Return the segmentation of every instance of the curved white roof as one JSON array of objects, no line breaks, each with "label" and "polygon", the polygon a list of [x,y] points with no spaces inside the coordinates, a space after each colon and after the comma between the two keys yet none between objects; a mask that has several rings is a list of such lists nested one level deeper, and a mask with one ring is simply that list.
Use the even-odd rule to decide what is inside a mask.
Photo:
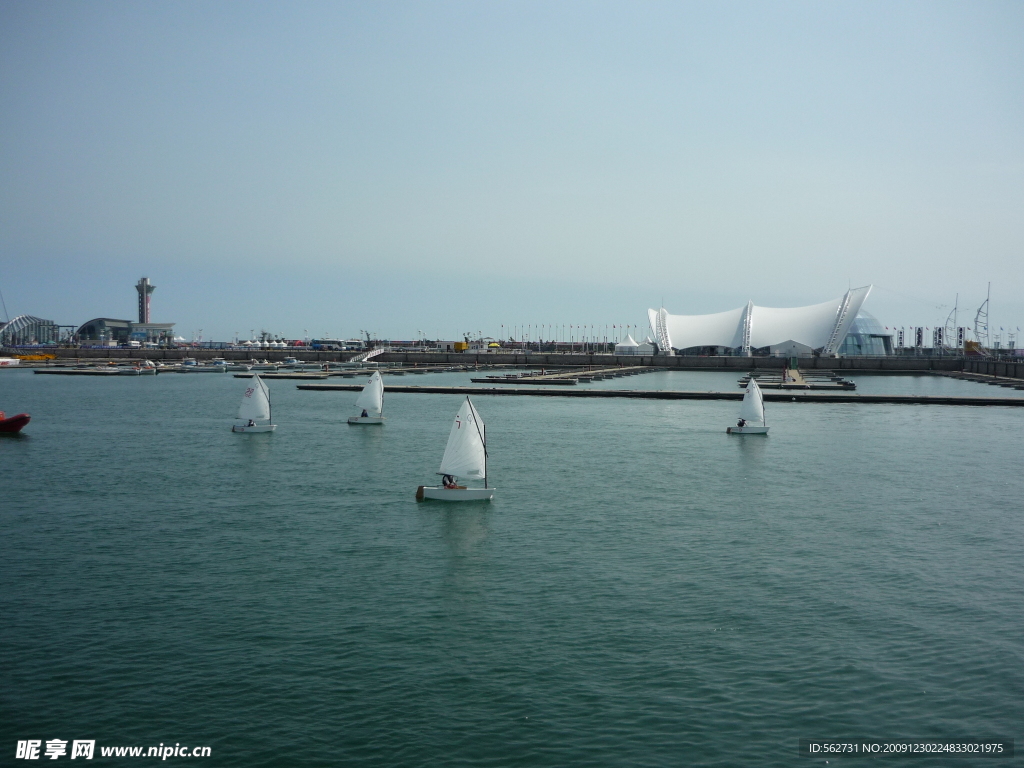
[{"label": "curved white roof", "polygon": [[752,302],[739,309],[707,315],[672,315],[663,310],[648,310],[651,325],[662,346],[677,349],[712,346],[739,348],[746,352],[753,348],[762,348],[793,342],[831,354],[838,349],[872,286],[849,290],[843,297],[819,304],[794,308],[776,308],[755,306]]}]

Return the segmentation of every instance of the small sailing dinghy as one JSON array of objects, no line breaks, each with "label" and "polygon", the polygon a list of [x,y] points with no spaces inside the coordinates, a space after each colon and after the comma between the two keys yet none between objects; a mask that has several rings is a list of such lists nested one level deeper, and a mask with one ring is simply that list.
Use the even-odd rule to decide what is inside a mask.
[{"label": "small sailing dinghy", "polygon": [[384,386],[379,371],[375,371],[366,384],[355,402],[355,406],[363,410],[361,415],[348,418],[348,424],[383,424],[385,420],[382,415]]},{"label": "small sailing dinghy", "polygon": [[250,383],[244,392],[237,416],[239,423],[232,426],[232,432],[272,432],[276,429],[276,425],[272,424],[272,415],[270,398],[267,386],[258,375],[254,375]]},{"label": "small sailing dinghy", "polygon": [[[419,486],[416,495],[417,502],[427,499],[450,501],[491,500],[495,489],[488,487],[487,467],[486,428],[468,395],[454,420],[438,474],[444,478],[440,486]],[[484,488],[474,488],[458,485],[459,478],[483,479]]]},{"label": "small sailing dinghy", "polygon": [[755,379],[751,376],[746,387],[741,405],[738,425],[726,429],[728,434],[755,434],[768,435],[769,427],[765,425],[765,419],[763,397],[760,389]]}]

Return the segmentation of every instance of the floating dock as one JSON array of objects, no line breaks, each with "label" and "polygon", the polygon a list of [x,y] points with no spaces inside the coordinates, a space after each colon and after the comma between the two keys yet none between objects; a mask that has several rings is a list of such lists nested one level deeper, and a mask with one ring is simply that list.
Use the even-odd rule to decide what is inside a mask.
[{"label": "floating dock", "polygon": [[[742,400],[743,392],[688,391],[672,390],[624,390],[545,388],[514,388],[451,386],[422,386],[384,385],[387,393],[530,396],[678,400]],[[959,396],[856,394],[833,392],[808,393],[792,391],[788,392],[763,392],[763,399],[768,402],[798,402],[872,404],[902,404],[1024,407],[1024,397],[969,397]],[[362,390],[362,385],[332,384],[297,384],[299,390],[349,392]]]},{"label": "floating dock", "polygon": [[590,367],[548,372],[545,368],[539,373],[533,371],[516,374],[496,375],[470,379],[474,383],[498,384],[561,385],[575,385],[579,382],[588,383],[594,381],[636,375],[653,371],[650,367],[639,366],[617,367]]},{"label": "floating dock", "polygon": [[131,375],[155,375],[159,370],[155,368],[103,367],[92,367],[88,368],[37,368],[32,370],[36,374],[75,375],[80,376],[108,376]]},{"label": "floating dock", "polygon": [[740,378],[738,383],[740,388],[745,388],[752,375],[761,389],[777,389],[792,390],[796,389],[813,390],[846,390],[851,391],[856,389],[855,383],[835,374],[831,371],[803,371],[796,369],[787,369],[783,371],[754,371]]}]

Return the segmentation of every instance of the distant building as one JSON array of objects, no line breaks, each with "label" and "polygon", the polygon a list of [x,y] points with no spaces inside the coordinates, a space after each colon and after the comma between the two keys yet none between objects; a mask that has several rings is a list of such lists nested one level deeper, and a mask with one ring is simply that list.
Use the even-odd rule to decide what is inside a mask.
[{"label": "distant building", "polygon": [[[816,305],[792,308],[776,308],[756,306],[750,301],[745,307],[710,315],[671,315],[663,308],[649,311],[649,317],[659,348],[666,351],[675,350],[692,354],[777,354],[792,355],[818,353],[825,355],[853,354],[854,345],[846,345],[847,334],[853,329],[861,307],[871,290],[871,285],[848,291],[844,296]],[[875,335],[873,329],[866,337]]]},{"label": "distant building", "polygon": [[173,331],[174,323],[154,323],[150,321],[150,298],[156,287],[150,283],[148,277],[142,277],[135,286],[138,293],[138,322],[111,318],[95,318],[88,321],[78,328],[76,336],[81,344],[122,345],[132,342],[163,344],[171,344],[174,338]]},{"label": "distant building", "polygon": [[876,318],[866,311],[861,309],[852,323],[842,344],[839,349],[839,354],[845,356],[887,356],[893,354],[893,335],[884,329]]},{"label": "distant building", "polygon": [[53,321],[27,315],[21,315],[4,324],[0,324],[0,345],[11,346],[57,343],[60,339],[60,333],[59,326]]},{"label": "distant building", "polygon": [[108,318],[95,318],[85,323],[77,330],[76,335],[81,343],[98,342],[112,342],[116,344],[126,344],[129,339],[132,325],[131,321]]},{"label": "distant building", "polygon": [[79,327],[76,335],[80,343],[87,344],[91,343],[124,345],[131,341],[146,343],[169,344],[173,339],[173,323],[134,323],[130,321],[110,318],[94,318]]}]

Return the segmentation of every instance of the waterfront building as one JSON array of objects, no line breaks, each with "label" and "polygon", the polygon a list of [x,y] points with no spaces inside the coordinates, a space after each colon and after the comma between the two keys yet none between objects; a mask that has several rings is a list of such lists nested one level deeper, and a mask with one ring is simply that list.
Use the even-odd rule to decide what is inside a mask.
[{"label": "waterfront building", "polygon": [[838,351],[841,356],[887,356],[893,354],[893,334],[884,329],[876,318],[865,310],[861,309],[849,329]]},{"label": "waterfront building", "polygon": [[[648,311],[650,324],[660,349],[695,354],[733,354],[749,356],[753,354],[802,355],[817,353],[828,356],[843,353],[844,344],[871,289],[871,285],[847,291],[842,297],[815,305],[792,308],[758,307],[751,301],[744,307],[719,313],[704,315],[671,315],[663,308]],[[871,326],[866,338],[873,338],[875,326]],[[850,344],[845,349],[853,350],[858,345]]]},{"label": "waterfront building", "polygon": [[80,343],[87,344],[93,343],[103,345],[124,345],[133,341],[143,343],[167,344],[172,341],[174,323],[134,323],[128,320],[108,318],[95,318],[88,321],[78,328],[76,335]]},{"label": "waterfront building", "polygon": [[29,315],[19,315],[8,322],[0,325],[0,346],[10,346],[59,343],[60,338],[60,327],[53,321]]},{"label": "waterfront building", "polygon": [[111,318],[94,318],[81,325],[76,332],[76,338],[83,344],[116,345],[125,345],[133,342],[165,345],[173,343],[174,339],[173,331],[174,323],[153,323],[150,319],[150,298],[156,287],[150,283],[148,277],[142,277],[135,286],[138,293],[138,322]]},{"label": "waterfront building", "polygon": [[95,318],[88,321],[77,329],[76,336],[81,343],[87,344],[91,342],[102,343],[125,344],[129,341],[132,321],[109,318]]}]

